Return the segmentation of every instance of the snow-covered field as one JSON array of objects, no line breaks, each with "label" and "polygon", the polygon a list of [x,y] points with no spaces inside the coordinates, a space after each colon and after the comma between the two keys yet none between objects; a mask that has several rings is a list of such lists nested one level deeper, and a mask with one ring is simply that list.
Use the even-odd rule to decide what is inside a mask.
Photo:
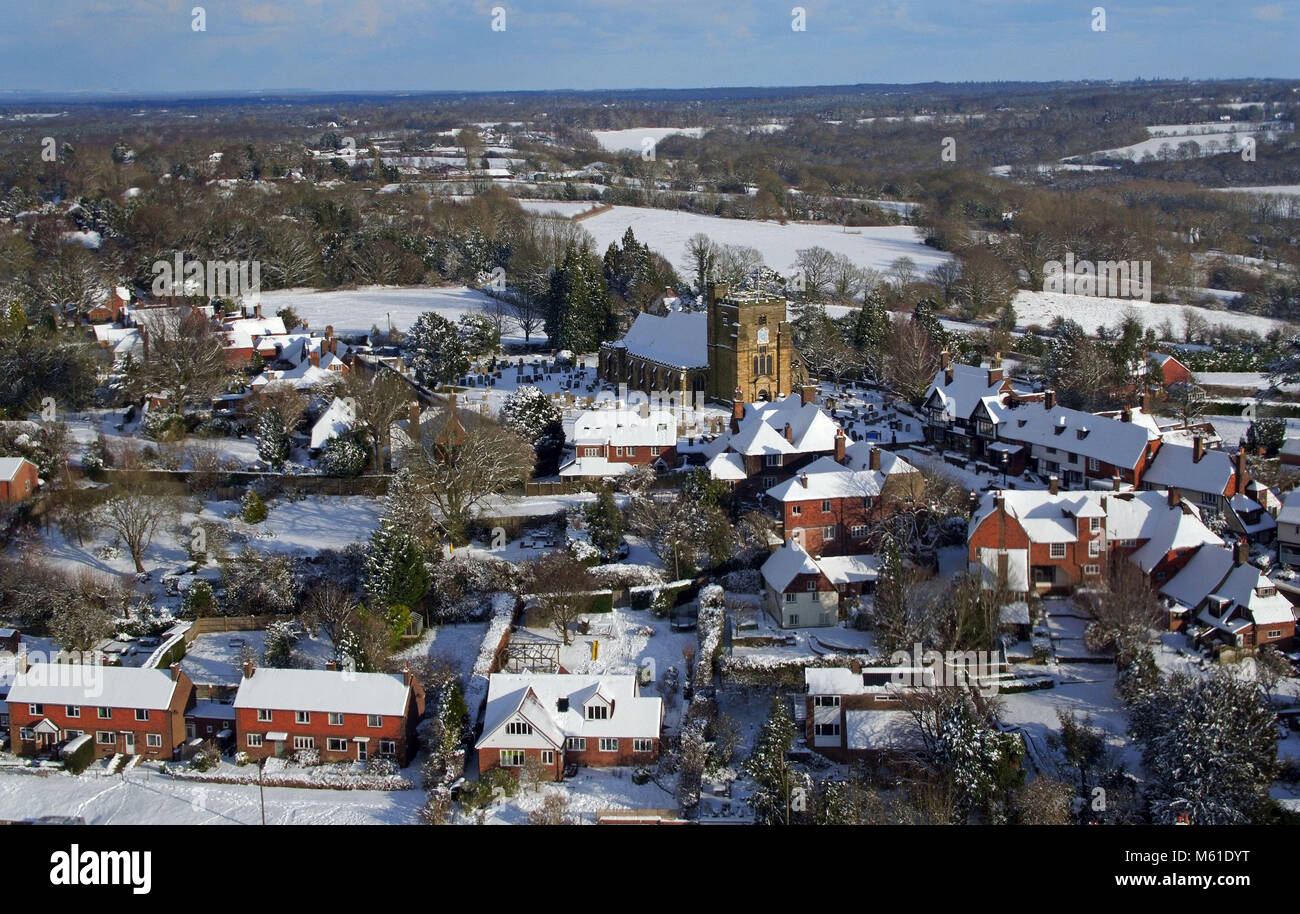
[{"label": "snow-covered field", "polygon": [[260,293],[265,312],[269,314],[289,306],[316,331],[330,324],[338,334],[368,332],[373,325],[385,330],[390,323],[399,330],[406,331],[421,313],[434,311],[453,321],[466,313],[476,313],[496,304],[495,300],[482,293],[464,286],[408,288],[371,286],[350,290],[317,291],[306,287]]},{"label": "snow-covered field", "polygon": [[704,127],[676,127],[670,128],[650,127],[613,130],[591,131],[603,149],[613,152],[642,152],[643,142],[647,137],[657,142],[667,136],[679,134],[697,138],[703,135]]},{"label": "snow-covered field", "polygon": [[728,219],[679,211],[617,206],[582,221],[582,226],[594,236],[597,251],[603,252],[610,243],[620,240],[630,226],[638,240],[660,253],[685,274],[689,274],[689,265],[685,252],[687,238],[702,232],[719,244],[744,245],[759,249],[768,267],[788,274],[794,267],[797,250],[818,245],[847,256],[860,266],[884,271],[898,258],[906,256],[913,260],[919,275],[950,259],[949,255],[923,245],[914,227],[900,226],[848,228],[822,224]]},{"label": "snow-covered field", "polygon": [[570,218],[581,215],[594,209],[598,204],[591,201],[549,200],[519,200],[520,204],[526,211],[537,214]]},{"label": "snow-covered field", "polygon": [[[1074,320],[1090,333],[1098,326],[1114,327],[1128,309],[1133,310],[1147,327],[1159,328],[1167,319],[1178,335],[1185,326],[1184,313],[1190,306],[1150,303],[1137,299],[1100,297],[1022,290],[1014,298],[1018,326],[1038,325],[1046,328],[1056,316],[1061,316]],[[1236,329],[1256,332],[1262,335],[1273,329],[1285,326],[1284,322],[1271,318],[1236,312],[1221,311],[1191,306],[1191,311],[1211,325],[1222,325]]]},{"label": "snow-covered field", "polygon": [[1300,185],[1271,185],[1218,188],[1215,189],[1224,192],[1242,193],[1258,195],[1300,196]]},{"label": "snow-covered field", "polygon": [[[1180,144],[1194,142],[1199,145],[1198,156],[1206,156],[1240,149],[1244,138],[1251,136],[1261,139],[1272,137],[1291,126],[1277,123],[1256,124],[1208,122],[1195,124],[1155,125],[1147,127],[1150,138],[1130,145],[1094,152],[1086,155],[1110,158],[1125,158],[1137,161],[1149,156],[1176,155]],[[1083,157],[1069,157],[1068,161]]]}]

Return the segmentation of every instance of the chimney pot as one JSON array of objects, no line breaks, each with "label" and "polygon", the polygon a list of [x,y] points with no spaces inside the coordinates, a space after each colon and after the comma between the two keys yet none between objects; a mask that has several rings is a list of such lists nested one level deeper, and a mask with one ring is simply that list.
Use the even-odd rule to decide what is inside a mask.
[{"label": "chimney pot", "polygon": [[800,482],[803,488],[807,488],[808,484],[808,476],[806,472],[802,472],[800,476]]},{"label": "chimney pot", "polygon": [[1113,491],[1120,492],[1121,484],[1121,477],[1117,474],[1112,477],[1112,485]]},{"label": "chimney pot", "polygon": [[1181,493],[1179,489],[1175,488],[1170,488],[1168,491],[1168,504],[1172,507],[1180,506],[1181,502]]},{"label": "chimney pot", "polygon": [[881,453],[880,448],[872,446],[869,455],[869,468],[874,471],[879,471],[881,464]]},{"label": "chimney pot", "polygon": [[325,668],[326,671],[336,672],[340,669],[338,663],[334,660],[326,661]]},{"label": "chimney pot", "polygon": [[1059,478],[1055,475],[1051,475],[1049,478],[1049,493],[1053,495],[1057,495],[1059,491]]},{"label": "chimney pot", "polygon": [[1243,537],[1236,540],[1234,547],[1234,565],[1239,567],[1246,564],[1249,559],[1249,543],[1247,539]]},{"label": "chimney pot", "polygon": [[787,422],[784,427],[784,436],[787,441],[791,443],[793,442],[793,434],[791,425]]},{"label": "chimney pot", "polygon": [[836,431],[834,450],[834,458],[837,463],[843,463],[846,458],[846,437],[842,428]]},{"label": "chimney pot", "polygon": [[945,386],[950,385],[954,379],[954,370],[951,364],[944,365]]},{"label": "chimney pot", "polygon": [[178,681],[180,673],[180,666],[179,662],[175,662],[169,665],[169,671],[172,681]]},{"label": "chimney pot", "polygon": [[1194,463],[1198,463],[1204,457],[1204,441],[1202,435],[1196,434],[1193,440],[1193,459]]},{"label": "chimney pot", "polygon": [[1046,410],[1053,410],[1056,406],[1056,393],[1054,389],[1048,388],[1044,393],[1043,403]]},{"label": "chimney pot", "polygon": [[254,676],[256,669],[255,662],[251,659],[249,659],[244,661],[242,668],[244,677],[250,679]]},{"label": "chimney pot", "polygon": [[801,387],[801,400],[803,405],[809,405],[815,403],[816,386],[807,384]]}]

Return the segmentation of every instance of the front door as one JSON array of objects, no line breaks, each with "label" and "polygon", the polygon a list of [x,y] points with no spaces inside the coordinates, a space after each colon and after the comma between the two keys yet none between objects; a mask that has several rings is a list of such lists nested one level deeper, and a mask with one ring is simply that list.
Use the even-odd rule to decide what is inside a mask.
[{"label": "front door", "polygon": [[123,739],[124,753],[128,755],[135,755],[135,736],[133,732],[124,732]]},{"label": "front door", "polygon": [[363,761],[367,760],[368,756],[367,744],[363,742],[357,742],[358,752],[358,760]]}]

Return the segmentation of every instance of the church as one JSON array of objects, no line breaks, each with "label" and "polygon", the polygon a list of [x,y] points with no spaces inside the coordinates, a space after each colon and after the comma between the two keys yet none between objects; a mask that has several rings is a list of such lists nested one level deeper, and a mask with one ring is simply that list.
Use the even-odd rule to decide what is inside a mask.
[{"label": "church", "polygon": [[706,290],[707,309],[703,312],[685,310],[677,300],[666,299],[658,312],[639,313],[623,340],[600,345],[598,373],[603,380],[647,393],[661,392],[691,402],[699,395],[710,401],[733,403],[739,390],[743,403],[776,400],[800,388],[807,380],[806,369],[793,342],[793,332],[788,322],[784,297],[751,291],[730,292],[726,285],[709,283]]}]

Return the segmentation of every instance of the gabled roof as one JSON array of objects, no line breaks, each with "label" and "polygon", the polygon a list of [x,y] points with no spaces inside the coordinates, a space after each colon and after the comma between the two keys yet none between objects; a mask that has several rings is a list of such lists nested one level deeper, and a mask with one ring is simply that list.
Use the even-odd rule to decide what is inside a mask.
[{"label": "gabled roof", "polygon": [[1146,426],[1059,406],[1048,409],[1038,403],[1028,403],[1018,407],[1006,409],[1004,421],[998,426],[998,436],[1003,439],[1058,449],[1126,468],[1135,467],[1143,457],[1149,441],[1158,436]]},{"label": "gabled roof", "polygon": [[1278,523],[1300,524],[1300,489],[1294,489],[1285,496],[1282,507],[1277,517]]},{"label": "gabled roof", "polygon": [[713,479],[728,481],[744,481],[747,477],[741,455],[733,452],[725,452],[714,455],[705,465]]},{"label": "gabled roof", "polygon": [[879,496],[885,476],[881,471],[851,470],[829,457],[822,457],[808,465],[802,472],[768,489],[766,494],[778,501],[789,502],[822,499],[859,498]]},{"label": "gabled roof", "polygon": [[986,398],[992,398],[996,401],[1001,395],[1006,382],[1000,379],[993,384],[988,383],[988,368],[952,363],[953,380],[947,384],[945,371],[941,369],[937,372],[925,398],[927,406],[941,406],[948,419],[967,419],[979,403]]},{"label": "gabled roof", "polygon": [[1235,474],[1235,467],[1231,457],[1225,451],[1214,449],[1205,449],[1199,462],[1194,460],[1195,447],[1170,443],[1165,443],[1158,451],[1153,461],[1142,476],[1143,481],[1155,485],[1185,489],[1198,492],[1222,494]]},{"label": "gabled roof", "polygon": [[318,449],[324,447],[329,440],[347,433],[352,427],[354,419],[351,408],[346,401],[340,398],[335,398],[327,409],[314,424],[311,431],[310,449]]},{"label": "gabled roof", "polygon": [[672,367],[685,368],[702,368],[708,366],[707,335],[707,314],[703,312],[672,311],[662,316],[644,312],[639,314],[620,343],[614,344],[624,347],[630,355]]},{"label": "gabled roof", "polygon": [[793,538],[789,538],[782,547],[774,552],[764,563],[761,569],[762,576],[769,586],[778,593],[783,593],[798,575],[805,574],[822,575],[822,571],[813,559]]},{"label": "gabled roof", "polygon": [[[777,401],[745,404],[745,414],[728,443],[731,450],[746,455],[789,454],[833,451],[839,426],[824,410],[812,403],[804,404],[799,394],[791,394]],[[785,439],[784,430],[787,423],[791,429],[791,441]]]},{"label": "gabled roof", "polygon": [[31,463],[24,458],[18,457],[0,457],[0,481],[10,481],[14,480],[24,464]]},{"label": "gabled roof", "polygon": [[[658,738],[662,719],[662,699],[639,695],[635,674],[607,674],[601,675],[526,673],[495,673],[490,676],[482,735],[475,746],[481,746],[517,714],[521,714],[533,727],[558,748],[567,736],[585,737]],[[597,693],[615,707],[607,718],[587,720],[583,709],[584,703]],[[567,700],[567,709],[562,711],[559,707],[561,698]]]},{"label": "gabled roof", "polygon": [[402,674],[367,673],[343,671],[258,668],[252,677],[242,677],[234,704],[235,708],[245,708],[400,716],[406,713],[411,692]]},{"label": "gabled roof", "polygon": [[666,447],[676,445],[677,431],[676,419],[672,411],[664,409],[650,409],[643,418],[637,409],[621,403],[612,408],[583,410],[574,420],[573,442],[577,445],[609,444],[615,446],[655,446]]},{"label": "gabled roof", "polygon": [[168,670],[69,664],[31,663],[25,672],[15,674],[7,699],[9,702],[164,710],[170,705],[176,686]]},{"label": "gabled roof", "polygon": [[1232,550],[1225,547],[1211,545],[1200,548],[1182,568],[1159,589],[1161,594],[1188,608],[1195,608],[1220,584],[1233,564]]}]

